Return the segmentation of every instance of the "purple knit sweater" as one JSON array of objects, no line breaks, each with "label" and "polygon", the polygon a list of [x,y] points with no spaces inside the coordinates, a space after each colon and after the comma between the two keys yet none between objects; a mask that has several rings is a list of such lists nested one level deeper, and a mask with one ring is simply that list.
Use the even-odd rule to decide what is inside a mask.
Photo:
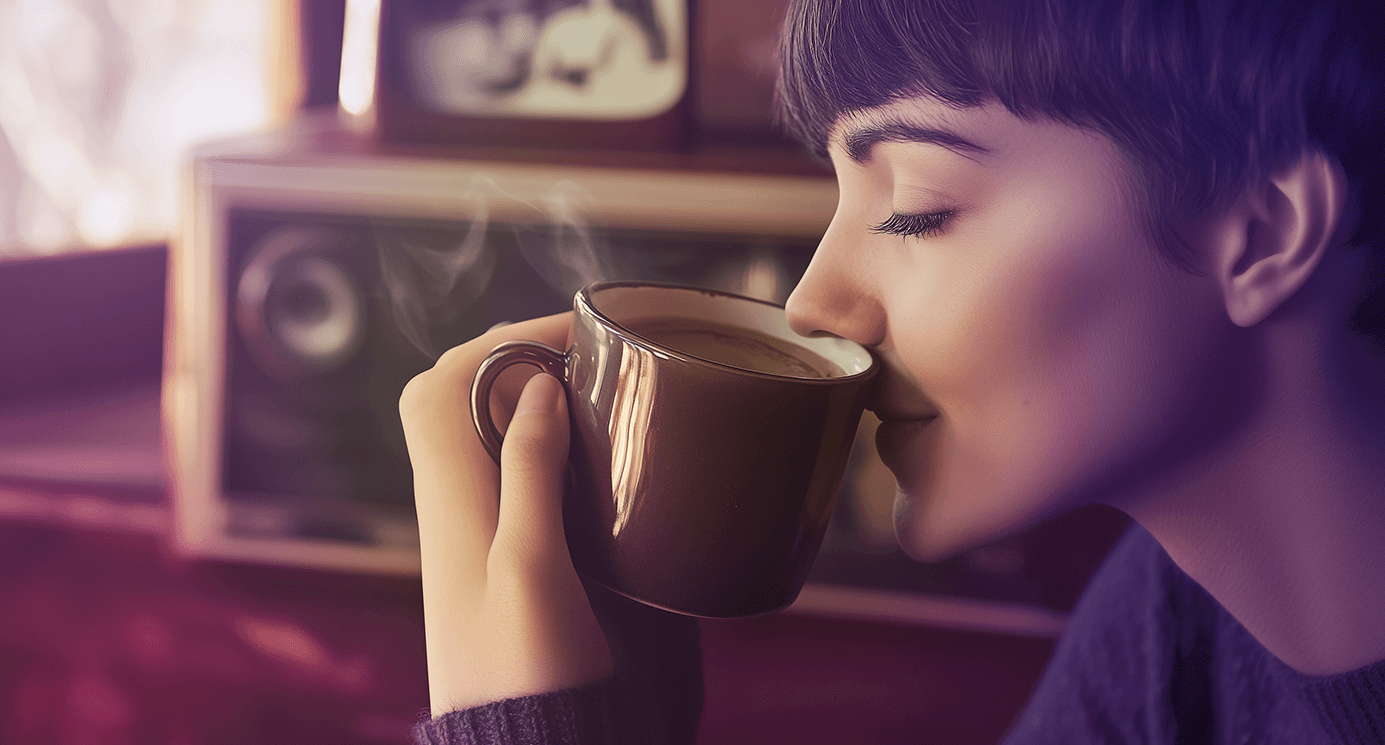
[{"label": "purple knit sweater", "polygon": [[1200,586],[1179,569],[1150,534],[1135,524],[1090,583],[1037,689],[1006,740],[1006,744],[1031,743],[1318,743],[1385,744],[1385,660],[1341,675],[1318,677],[1299,674],[1277,659]]},{"label": "purple knit sweater", "polygon": [[[1268,652],[1208,594],[1177,567],[1147,531],[1134,525],[1089,585],[1032,698],[1006,739],[1007,745],[1038,743],[1150,743],[1186,745],[1201,743],[1339,743],[1385,745],[1385,660],[1341,675],[1317,677],[1296,673]],[[505,743],[511,745],[622,743],[645,745],[694,742],[701,703],[700,667],[691,652],[663,662],[663,675],[641,674],[630,653],[672,649],[646,628],[617,654],[617,679],[582,688],[498,702],[437,717],[416,726],[415,739],[422,745]],[[668,622],[646,612],[645,621]]]}]

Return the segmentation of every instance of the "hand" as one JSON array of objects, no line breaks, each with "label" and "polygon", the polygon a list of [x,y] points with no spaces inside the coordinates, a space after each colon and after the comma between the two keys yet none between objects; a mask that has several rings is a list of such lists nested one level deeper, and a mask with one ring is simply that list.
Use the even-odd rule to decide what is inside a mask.
[{"label": "hand", "polygon": [[445,353],[432,368],[413,379],[402,392],[400,410],[413,471],[422,558],[425,629],[431,705],[434,715],[498,700],[574,687],[598,681],[614,673],[610,649],[572,564],[564,535],[561,506],[570,433],[565,394],[559,382],[543,373],[524,380],[534,369],[518,366],[503,373],[492,394],[492,412],[505,437],[499,469],[474,433],[468,396],[475,371],[494,346],[511,339],[527,339],[564,348],[571,317],[566,313],[500,327]]}]

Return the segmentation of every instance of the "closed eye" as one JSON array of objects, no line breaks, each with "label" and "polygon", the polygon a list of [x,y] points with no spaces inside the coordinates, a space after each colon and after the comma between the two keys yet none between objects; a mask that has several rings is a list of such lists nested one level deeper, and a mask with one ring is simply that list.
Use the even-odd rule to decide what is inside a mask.
[{"label": "closed eye", "polygon": [[939,212],[920,214],[905,214],[893,213],[884,221],[870,228],[870,232],[880,234],[889,234],[902,236],[929,237],[939,234],[947,221],[955,215],[955,210],[945,210]]}]

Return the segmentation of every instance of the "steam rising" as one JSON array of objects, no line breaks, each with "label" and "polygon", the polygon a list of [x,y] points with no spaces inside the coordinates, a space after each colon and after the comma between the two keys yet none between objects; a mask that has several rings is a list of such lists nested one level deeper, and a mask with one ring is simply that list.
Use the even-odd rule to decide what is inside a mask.
[{"label": "steam rising", "polygon": [[613,275],[606,247],[595,245],[590,231],[581,217],[579,207],[590,202],[589,196],[574,182],[566,180],[557,183],[541,202],[539,209],[545,218],[544,222],[527,226],[515,225],[516,235],[521,254],[550,287],[564,297],[570,297],[587,284]]},{"label": "steam rising", "polygon": [[442,351],[430,330],[454,324],[482,298],[496,268],[498,253],[506,244],[488,240],[490,205],[496,200],[523,205],[533,214],[529,222],[518,216],[510,223],[520,254],[548,286],[566,298],[587,284],[612,274],[603,247],[596,246],[578,208],[590,200],[576,183],[561,180],[536,204],[504,191],[490,176],[476,176],[463,194],[471,219],[460,242],[438,246],[437,231],[407,227],[377,226],[376,235],[382,282],[388,294],[392,316],[401,333],[419,350],[434,360]]}]

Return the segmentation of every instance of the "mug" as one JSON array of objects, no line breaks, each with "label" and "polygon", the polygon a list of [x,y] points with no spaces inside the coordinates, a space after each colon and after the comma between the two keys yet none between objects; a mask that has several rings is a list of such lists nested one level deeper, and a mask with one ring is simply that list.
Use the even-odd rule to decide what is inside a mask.
[{"label": "mug", "polygon": [[566,353],[532,341],[512,341],[497,346],[480,366],[470,391],[473,420],[482,442],[498,463],[502,438],[489,413],[489,394],[500,371],[514,364],[531,364],[564,382],[572,434],[563,507],[565,530],[574,566],[586,578],[630,598],[674,613],[713,618],[743,617],[776,612],[794,601],[819,550],[878,365],[865,347],[838,337],[801,337],[790,329],[782,306],[718,291],[658,283],[617,281],[593,283],[576,294],[569,348]]}]

